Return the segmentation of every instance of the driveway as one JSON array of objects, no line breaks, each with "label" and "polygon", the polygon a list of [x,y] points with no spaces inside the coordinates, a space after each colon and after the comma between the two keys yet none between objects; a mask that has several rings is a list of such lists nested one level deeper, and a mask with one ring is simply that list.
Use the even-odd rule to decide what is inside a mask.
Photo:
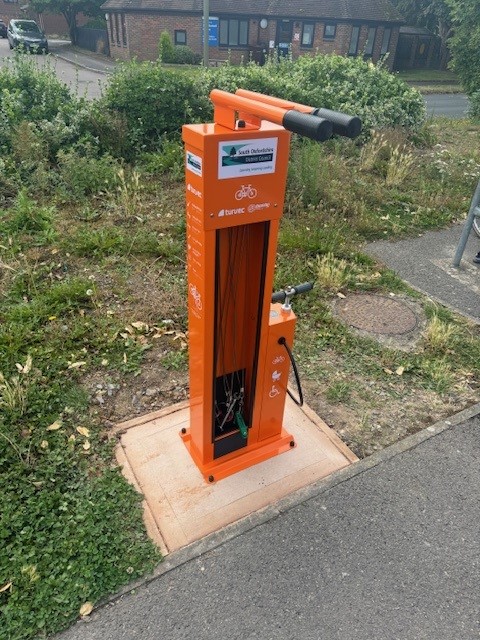
[{"label": "driveway", "polygon": [[[115,67],[115,63],[107,58],[103,61],[93,54],[76,53],[72,48],[69,42],[57,40],[49,40],[51,55],[47,56],[39,54],[31,57],[40,68],[50,65],[55,71],[57,77],[79,95],[91,99],[100,97],[102,93],[102,88],[108,80],[108,75]],[[13,57],[15,52],[10,50],[7,39],[0,39],[0,66],[7,64]]]}]

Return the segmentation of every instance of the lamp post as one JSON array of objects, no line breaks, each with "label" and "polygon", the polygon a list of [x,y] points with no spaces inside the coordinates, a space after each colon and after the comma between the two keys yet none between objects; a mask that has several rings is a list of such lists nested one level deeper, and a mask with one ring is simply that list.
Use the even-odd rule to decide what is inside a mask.
[{"label": "lamp post", "polygon": [[209,67],[209,0],[204,0],[203,3],[203,62],[205,67]]}]

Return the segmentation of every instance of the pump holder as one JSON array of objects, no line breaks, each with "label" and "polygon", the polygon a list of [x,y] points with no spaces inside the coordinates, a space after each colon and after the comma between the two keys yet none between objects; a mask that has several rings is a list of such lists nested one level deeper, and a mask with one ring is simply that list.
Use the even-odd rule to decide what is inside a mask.
[{"label": "pump holder", "polygon": [[355,137],[362,127],[358,118],[241,90],[234,94],[214,89],[210,95],[214,108],[214,123],[184,126],[182,135],[185,145],[189,335],[190,427],[181,435],[192,457],[207,481],[213,482],[294,447],[294,438],[282,426],[290,363],[285,351],[292,348],[296,318],[290,304],[292,296],[311,289],[309,282],[271,295],[279,224],[283,209],[291,131],[322,142],[334,134]]}]

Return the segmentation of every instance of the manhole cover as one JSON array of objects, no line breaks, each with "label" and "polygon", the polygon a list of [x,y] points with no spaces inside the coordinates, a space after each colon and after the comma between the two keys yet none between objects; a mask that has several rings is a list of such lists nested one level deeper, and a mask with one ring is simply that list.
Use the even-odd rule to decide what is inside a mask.
[{"label": "manhole cover", "polygon": [[355,294],[337,301],[335,307],[338,314],[345,323],[358,329],[374,333],[386,335],[402,335],[415,329],[417,325],[417,318],[414,312],[402,301],[378,295],[368,294]]}]

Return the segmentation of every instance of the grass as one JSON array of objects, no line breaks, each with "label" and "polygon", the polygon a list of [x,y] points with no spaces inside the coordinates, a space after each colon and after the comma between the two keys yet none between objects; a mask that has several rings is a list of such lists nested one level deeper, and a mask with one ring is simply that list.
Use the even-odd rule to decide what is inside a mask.
[{"label": "grass", "polygon": [[462,93],[463,89],[456,75],[452,71],[444,70],[413,69],[411,70],[396,72],[400,78],[406,82],[415,86],[422,94],[443,93]]},{"label": "grass", "polygon": [[[171,148],[166,171],[165,159],[149,156],[141,167],[119,174],[108,189],[78,198],[65,199],[63,191],[37,201],[23,190],[0,213],[0,535],[0,638],[27,640],[63,628],[78,616],[82,606],[93,603],[153,567],[160,558],[142,527],[140,497],[124,480],[115,464],[109,429],[112,422],[135,415],[134,397],[160,398],[158,407],[174,403],[185,390],[187,369],[184,195],[176,148]],[[376,238],[399,238],[446,225],[464,217],[480,170],[480,128],[467,122],[436,120],[416,135],[416,146],[400,131],[388,131],[362,149],[352,140],[333,140],[321,146],[299,139],[293,142],[285,214],[281,223],[275,288],[312,279],[317,285],[312,293],[294,300],[298,316],[295,349],[309,403],[322,415],[329,415],[340,436],[362,457],[473,401],[478,393],[480,346],[479,329],[411,290],[396,275],[362,252],[362,244]],[[417,344],[407,352],[356,333],[342,323],[334,312],[337,297],[364,291],[397,296],[419,306],[427,319]],[[79,185],[81,176],[67,173],[80,166],[73,157],[61,167],[63,184]],[[84,177],[96,167],[83,165]],[[156,392],[143,394],[148,386]]]}]

